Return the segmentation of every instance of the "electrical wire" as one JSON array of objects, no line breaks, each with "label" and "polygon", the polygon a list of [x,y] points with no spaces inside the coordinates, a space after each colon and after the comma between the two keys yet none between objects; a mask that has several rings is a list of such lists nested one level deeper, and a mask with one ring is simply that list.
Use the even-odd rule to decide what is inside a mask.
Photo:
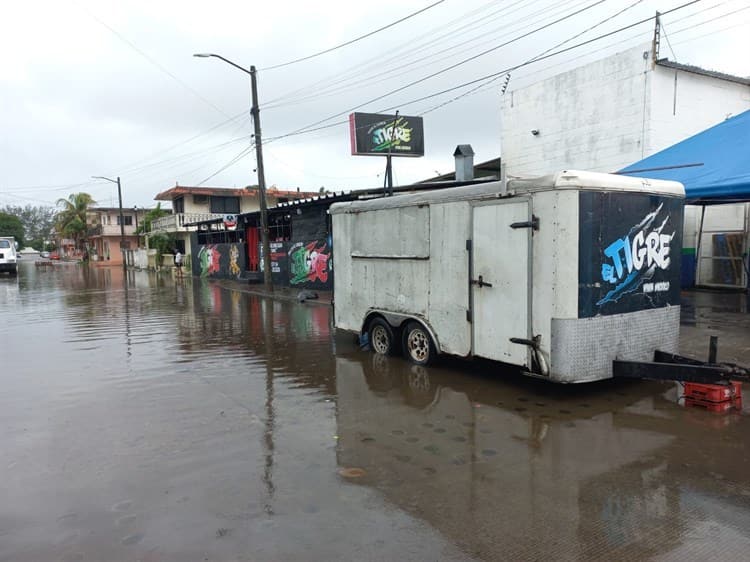
[{"label": "electrical wire", "polygon": [[[654,20],[656,16],[651,16],[590,39],[537,58],[533,61],[519,64],[446,89],[383,109],[378,112],[385,112],[423,101],[475,84],[486,81],[487,79],[513,72],[523,67],[564,53],[632,28]],[[300,129],[281,135],[270,137],[264,142],[268,143],[292,136],[308,133],[348,123],[348,120],[325,125]],[[665,12],[661,15],[669,14],[701,1],[702,0],[692,0]],[[340,113],[329,118],[330,119],[343,114]],[[325,119],[315,124],[324,123]]]},{"label": "electrical wire", "polygon": [[378,33],[414,17],[442,3],[446,0],[437,0],[437,1],[419,10],[377,29],[333,47],[305,56],[289,61],[260,69],[261,70],[271,70],[280,68],[311,59],[347,46],[374,35]]},{"label": "electrical wire", "polygon": [[738,9],[707,20],[701,22],[685,28],[673,32],[673,35],[679,33],[688,29],[692,29],[703,26],[728,16],[733,15],[746,10],[750,9],[750,5],[743,7]]},{"label": "electrical wire", "polygon": [[[314,91],[316,95],[344,83],[354,81],[362,82],[361,77],[368,76],[372,69],[377,71],[389,66],[393,62],[403,62],[404,57],[409,57],[427,50],[430,46],[436,43],[444,43],[448,40],[457,38],[478,28],[489,24],[505,14],[510,8],[527,3],[531,0],[520,0],[476,19],[465,22],[466,15],[440,26],[397,47],[349,68],[344,71],[327,77],[287,94],[263,103],[264,109],[275,108],[281,103],[291,103],[298,99],[309,97],[309,92]],[[446,34],[438,34],[437,31],[446,27],[450,28]],[[420,43],[421,38],[429,38],[426,42]],[[568,3],[575,0],[567,0],[561,4]],[[390,53],[396,53],[392,56],[386,56]],[[305,95],[294,97],[299,93]],[[317,86],[324,85],[322,89]],[[368,80],[374,76],[369,76]],[[402,54],[404,50],[408,51]]]},{"label": "electrical wire", "polygon": [[[310,128],[340,116],[348,114],[371,103],[385,98],[451,70],[510,44],[568,19],[596,6],[608,0],[597,0],[596,2],[584,8],[575,11],[569,14],[521,35],[451,65],[433,73],[408,83],[395,89],[375,97],[348,109],[335,114],[292,132],[291,134],[300,133]],[[693,3],[701,0],[693,0]]]},{"label": "electrical wire", "polygon": [[[595,29],[600,26],[610,22],[629,10],[640,4],[644,0],[637,0],[614,14],[602,20],[578,33],[551,47],[542,52],[538,55],[526,61],[525,65],[531,64],[539,58]],[[423,112],[421,115],[424,115],[472,94],[505,76],[510,77],[510,73],[503,75],[499,75],[491,79],[487,82],[481,84],[464,93]]]},{"label": "electrical wire", "polygon": [[[397,78],[404,75],[410,74],[412,70],[397,71],[419,65],[422,69],[427,64],[436,64],[456,57],[461,54],[472,50],[478,46],[494,43],[498,38],[507,37],[514,33],[510,29],[498,37],[497,32],[501,29],[508,29],[520,22],[529,22],[514,31],[518,32],[537,24],[537,22],[528,20],[543,12],[547,17],[551,16],[549,10],[539,10],[507,24],[500,28],[493,29],[483,34],[475,35],[469,40],[453,45],[449,45],[438,51],[387,69],[357,80],[345,86],[338,87],[333,83],[308,95],[272,105],[270,109],[308,102],[335,94],[356,90],[362,84],[367,84],[368,88],[376,84]],[[469,45],[487,35],[494,35],[492,40],[483,42],[478,45],[471,46]],[[438,55],[450,52],[449,56],[436,59]],[[348,82],[355,78],[351,78],[338,82]],[[386,61],[378,67],[388,66]],[[552,14],[558,14],[565,11],[561,10]],[[588,0],[576,4],[580,6]],[[424,62],[431,59],[435,59],[428,63]]]},{"label": "electrical wire", "polygon": [[122,173],[125,173],[135,168],[140,164],[163,154],[170,152],[174,149],[189,143],[212,132],[238,120],[249,113],[247,109],[246,109],[233,116],[214,125],[209,128],[186,139],[163,149],[161,149],[154,153],[129,164],[119,167]]},{"label": "electrical wire", "polygon": [[99,18],[84,6],[74,1],[75,4],[89,15],[93,19],[109,31],[129,47],[166,75],[171,78],[196,97],[209,106],[226,117],[229,117],[223,110],[204,97],[193,88],[170,71],[165,67],[112,27]]},{"label": "electrical wire", "polygon": [[198,183],[197,186],[201,186],[202,185],[220,173],[232,166],[238,162],[250,153],[255,147],[255,142],[252,145],[244,149],[223,166]]},{"label": "electrical wire", "polygon": [[660,26],[661,32],[664,36],[668,46],[670,50],[675,61],[677,60],[677,57],[667,34],[666,29],[663,23],[660,20],[659,24]]},{"label": "electrical wire", "polygon": [[731,29],[742,26],[750,25],[750,21],[743,21],[715,30],[694,37],[690,37],[681,41],[675,42],[675,45],[679,45],[687,43],[693,41]]}]

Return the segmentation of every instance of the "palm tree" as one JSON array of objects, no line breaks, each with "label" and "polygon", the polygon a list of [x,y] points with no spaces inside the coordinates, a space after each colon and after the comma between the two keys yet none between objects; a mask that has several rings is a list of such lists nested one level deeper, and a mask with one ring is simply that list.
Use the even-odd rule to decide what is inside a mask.
[{"label": "palm tree", "polygon": [[70,237],[75,241],[76,248],[80,249],[80,243],[85,237],[87,227],[86,216],[89,206],[96,203],[88,193],[71,193],[67,199],[61,198],[57,200],[57,205],[63,207],[56,215],[56,225],[58,232]]}]

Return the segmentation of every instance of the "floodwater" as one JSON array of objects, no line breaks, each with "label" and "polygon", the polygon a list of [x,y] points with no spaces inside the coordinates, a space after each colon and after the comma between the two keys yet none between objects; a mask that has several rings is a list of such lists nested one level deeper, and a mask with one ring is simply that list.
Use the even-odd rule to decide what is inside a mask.
[{"label": "floodwater", "polygon": [[146,273],[58,264],[45,269],[25,263],[18,279],[0,278],[0,561],[469,560],[630,560],[742,559],[750,552],[750,415],[717,415],[679,405],[677,385],[624,381],[565,388],[523,378],[492,365],[450,362],[428,369],[358,350],[348,338],[334,338],[329,307],[263,299],[196,279],[175,280]]}]

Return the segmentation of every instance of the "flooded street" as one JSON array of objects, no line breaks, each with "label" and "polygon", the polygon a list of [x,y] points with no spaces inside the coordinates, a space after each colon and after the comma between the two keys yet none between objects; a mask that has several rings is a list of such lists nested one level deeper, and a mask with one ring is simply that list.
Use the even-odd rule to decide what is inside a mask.
[{"label": "flooded street", "polygon": [[[750,419],[747,402],[743,414],[717,415],[679,405],[679,384],[624,381],[564,387],[520,377],[491,364],[448,361],[427,369],[360,350],[348,338],[334,337],[330,307],[267,299],[197,279],[64,264],[42,269],[25,262],[17,278],[0,277],[0,482],[0,561],[470,560],[743,559],[750,553]],[[706,317],[700,301],[692,309],[688,330],[698,330]]]}]

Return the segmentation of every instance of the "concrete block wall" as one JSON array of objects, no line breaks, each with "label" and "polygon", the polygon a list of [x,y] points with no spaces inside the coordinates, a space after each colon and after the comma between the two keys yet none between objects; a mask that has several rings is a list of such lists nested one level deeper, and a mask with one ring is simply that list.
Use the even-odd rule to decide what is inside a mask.
[{"label": "concrete block wall", "polygon": [[[510,176],[532,176],[564,169],[578,169],[607,172],[613,171],[644,156],[644,145],[648,146],[650,95],[650,45],[642,46],[558,75],[521,89],[509,92],[503,97],[501,142],[503,160]],[[647,60],[642,57],[648,51]]]}]

